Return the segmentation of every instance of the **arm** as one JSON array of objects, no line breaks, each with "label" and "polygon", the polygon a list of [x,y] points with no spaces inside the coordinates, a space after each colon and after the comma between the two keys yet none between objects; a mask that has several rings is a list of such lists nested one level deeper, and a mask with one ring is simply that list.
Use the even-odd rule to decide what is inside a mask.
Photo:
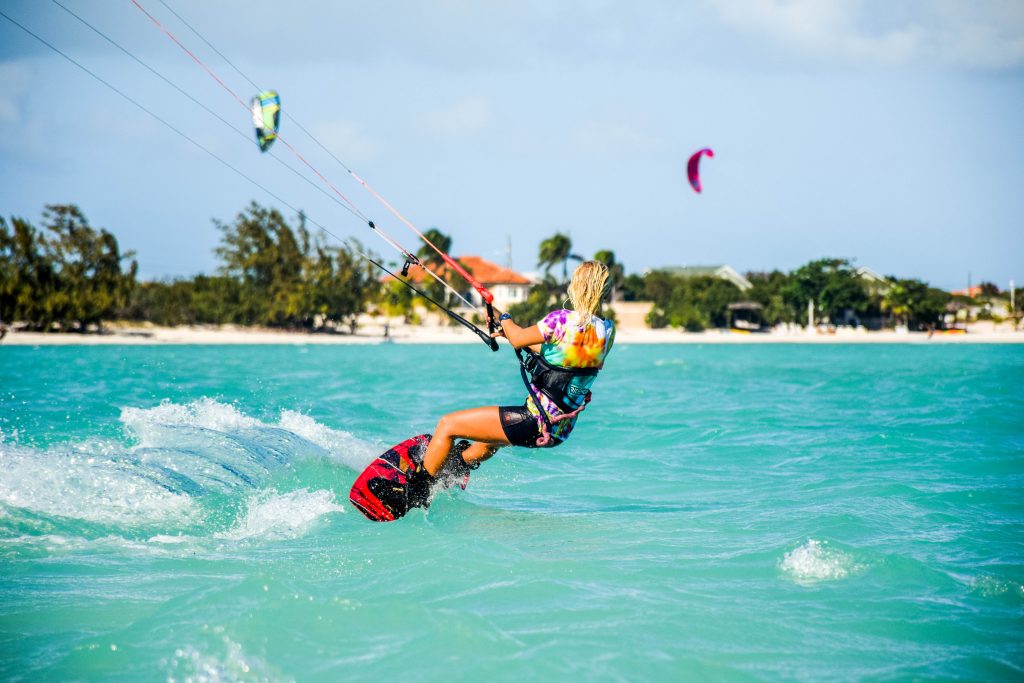
[{"label": "arm", "polygon": [[517,324],[510,318],[506,318],[498,321],[501,330],[501,334],[507,338],[516,349],[540,344],[545,341],[543,334],[537,324],[527,328],[522,327]]}]

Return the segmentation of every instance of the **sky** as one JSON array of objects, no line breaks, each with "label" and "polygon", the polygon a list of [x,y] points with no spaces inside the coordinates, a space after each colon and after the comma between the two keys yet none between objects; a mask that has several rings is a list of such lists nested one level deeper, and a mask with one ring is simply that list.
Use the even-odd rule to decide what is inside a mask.
[{"label": "sky", "polygon": [[[1,0],[2,11],[203,146],[201,150],[0,16],[0,216],[40,221],[46,204],[72,203],[136,254],[144,279],[187,276],[216,269],[217,221],[230,222],[253,200],[293,218],[298,209],[329,231],[329,242],[353,238],[389,259],[395,256],[281,141],[287,141],[357,208],[413,252],[419,239],[298,127],[303,127],[422,231],[433,226],[452,236],[454,255],[479,255],[505,264],[509,242],[513,268],[534,271],[539,242],[557,232],[568,233],[581,256],[611,248],[630,273],[663,266],[727,264],[742,272],[793,268],[820,257],[846,258],[883,274],[918,278],[950,290],[983,281],[1024,283],[1024,4],[1018,0],[642,0],[632,3],[597,0],[380,0],[373,2],[137,0],[245,102],[257,90],[169,10],[173,10],[258,86],[277,89],[282,100],[281,138],[266,155],[257,151],[248,112],[128,0],[58,1],[220,117],[206,111],[62,9],[54,0]],[[685,179],[686,159],[703,146],[716,152],[702,163],[703,194],[695,194]],[[238,169],[277,198],[223,165]]]}]

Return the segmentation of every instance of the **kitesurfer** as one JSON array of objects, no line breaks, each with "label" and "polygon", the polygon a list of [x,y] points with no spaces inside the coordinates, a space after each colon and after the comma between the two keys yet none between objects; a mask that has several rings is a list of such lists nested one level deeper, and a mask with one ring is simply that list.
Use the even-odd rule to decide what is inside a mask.
[{"label": "kitesurfer", "polygon": [[[456,439],[466,439],[472,442],[466,449],[459,448],[461,462],[448,464],[455,473],[474,468],[504,446],[554,447],[566,440],[572,431],[578,414],[590,399],[590,388],[614,341],[614,324],[597,315],[609,276],[607,267],[600,262],[586,261],[576,267],[568,287],[568,296],[573,308],[552,311],[536,325],[521,328],[507,313],[495,314],[499,328],[491,336],[505,336],[516,350],[530,376],[527,381],[528,397],[523,405],[478,407],[447,414],[439,420],[423,459],[423,467],[410,485],[413,492],[427,493],[448,461]],[[528,349],[539,345],[539,354]]]}]

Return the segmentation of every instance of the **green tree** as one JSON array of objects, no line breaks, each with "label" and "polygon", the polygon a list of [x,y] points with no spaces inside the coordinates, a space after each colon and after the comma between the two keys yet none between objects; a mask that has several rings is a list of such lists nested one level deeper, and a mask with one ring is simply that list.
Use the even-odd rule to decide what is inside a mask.
[{"label": "green tree", "polygon": [[222,242],[215,252],[222,259],[221,276],[237,282],[238,299],[233,317],[243,324],[256,324],[280,327],[313,329],[332,323],[351,322],[377,294],[379,285],[371,265],[360,257],[361,246],[356,243],[339,248],[326,246],[323,234],[313,238],[302,224],[293,230],[277,210],[263,208],[254,202],[230,224],[216,223],[222,232]]},{"label": "green tree", "polygon": [[221,245],[214,251],[223,261],[220,271],[223,276],[238,280],[241,284],[240,316],[244,324],[250,324],[289,327],[309,326],[312,321],[312,291],[304,280],[305,253],[309,247],[309,233],[300,225],[298,237],[277,210],[263,208],[254,202],[230,224],[214,221],[222,235]]},{"label": "green tree", "polygon": [[991,282],[982,282],[978,285],[979,289],[978,296],[988,299],[1000,296],[1001,292],[998,286]]},{"label": "green tree", "polygon": [[[5,275],[0,290],[0,316],[25,322],[36,329],[48,330],[57,322],[63,331],[84,331],[114,317],[125,305],[135,284],[137,266],[130,253],[122,255],[116,237],[105,229],[92,229],[83,213],[75,205],[50,205],[45,208],[43,230],[37,230],[26,221],[13,218],[10,228],[0,220],[0,271]],[[123,261],[128,261],[126,270],[121,269]]]},{"label": "green tree", "polygon": [[793,305],[787,301],[786,292],[790,284],[790,276],[778,270],[768,272],[753,272],[747,274],[747,279],[752,283],[752,288],[744,293],[745,297],[762,305],[762,314],[764,323],[769,326],[773,326],[786,322],[794,322],[797,318]]},{"label": "green tree", "polygon": [[679,279],[664,271],[655,270],[648,273],[644,276],[644,297],[654,303],[647,317],[648,324],[655,329],[663,328],[669,326],[669,316],[668,309],[672,307],[672,302]]},{"label": "green tree", "polygon": [[647,323],[653,327],[680,327],[694,332],[711,327],[724,327],[728,322],[728,304],[741,299],[742,293],[734,284],[726,280],[709,276],[687,277],[663,271],[653,271],[645,276],[646,296],[655,304],[647,317]]},{"label": "green tree", "polygon": [[[416,254],[425,266],[429,268],[457,292],[465,288],[465,281],[453,270],[446,264],[440,254],[428,244],[424,243]],[[454,297],[449,289],[433,278],[428,276],[428,279],[423,281],[423,285],[428,295],[437,301],[449,305]],[[446,254],[451,254],[453,239],[435,227],[431,227],[424,234],[429,241]],[[424,305],[429,305],[417,297],[417,301]],[[450,324],[454,323],[445,317],[446,321]]]},{"label": "green tree", "polygon": [[54,295],[53,309],[62,328],[68,330],[76,328],[84,331],[90,325],[100,325],[104,319],[110,319],[127,303],[128,297],[135,284],[138,263],[130,261],[128,272],[122,272],[121,262],[132,258],[132,253],[121,255],[116,237],[104,229],[94,230],[76,205],[49,205],[44,212],[45,227],[49,233],[48,244],[54,256],[60,288]]},{"label": "green tree", "polygon": [[59,287],[55,266],[42,235],[26,220],[12,217],[10,226],[0,217],[0,321],[17,321],[26,322],[45,330],[55,321],[50,309],[53,302],[53,294]]},{"label": "green tree", "polygon": [[[423,233],[427,240],[446,254],[450,254],[452,246],[452,238],[444,233],[436,227],[430,227]],[[424,242],[416,254],[418,258],[426,264],[435,267],[442,267],[445,265],[443,259],[433,247]]]},{"label": "green tree", "polygon": [[634,273],[633,274],[625,275],[622,281],[619,293],[621,297],[624,301],[636,301],[645,298],[645,285],[644,276]]},{"label": "green tree", "polygon": [[625,277],[624,266],[616,260],[615,252],[611,250],[600,250],[594,254],[594,260],[603,264],[608,268],[609,274],[609,302],[614,303],[618,298],[618,293],[623,284]]},{"label": "green tree", "polygon": [[579,256],[572,252],[572,242],[569,236],[560,232],[542,241],[539,248],[538,263],[543,269],[546,277],[550,277],[550,269],[558,263],[562,263],[562,282],[568,282],[568,263],[569,259],[582,260]]},{"label": "green tree", "polygon": [[882,300],[882,310],[890,314],[896,324],[920,327],[938,325],[942,320],[951,297],[947,292],[930,287],[924,282],[914,279],[904,279],[890,278],[890,284]]},{"label": "green tree", "polygon": [[198,275],[189,279],[184,278],[168,281],[153,281],[140,283],[133,292],[128,304],[119,314],[124,320],[145,321],[164,326],[207,324],[245,324],[240,311],[241,289],[240,282],[230,277]]},{"label": "green tree", "polygon": [[408,287],[396,280],[390,280],[381,288],[378,300],[385,314],[389,316],[401,315],[406,323],[412,323],[417,321],[414,305],[414,301],[418,298]]},{"label": "green tree", "polygon": [[847,310],[861,314],[867,307],[869,300],[865,285],[848,260],[827,258],[809,262],[792,273],[783,293],[785,301],[796,313],[798,322],[806,324],[806,309],[808,300],[813,300],[818,311],[827,316],[830,321],[837,322],[844,318]]},{"label": "green tree", "polygon": [[244,324],[241,314],[242,286],[238,280],[218,275],[212,276],[199,274],[190,280],[190,308],[192,319],[196,323],[220,325],[225,324]]},{"label": "green tree", "polygon": [[311,261],[313,276],[308,278],[312,281],[314,308],[322,323],[354,323],[355,318],[364,311],[368,302],[378,297],[380,287],[376,268],[360,255],[364,248],[358,241],[353,240],[342,247],[327,247],[320,244],[316,246],[316,259]]}]

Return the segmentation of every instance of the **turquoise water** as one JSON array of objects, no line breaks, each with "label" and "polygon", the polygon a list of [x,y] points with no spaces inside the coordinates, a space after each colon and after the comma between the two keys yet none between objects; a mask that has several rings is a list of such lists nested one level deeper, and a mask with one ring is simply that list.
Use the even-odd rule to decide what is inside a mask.
[{"label": "turquoise water", "polygon": [[1024,354],[1022,346],[621,346],[615,350],[571,441],[554,451],[507,450],[473,474],[468,490],[440,494],[427,514],[417,510],[397,524],[372,524],[347,505],[347,491],[359,469],[388,445],[429,429],[444,410],[521,400],[522,391],[511,351],[494,354],[477,347],[386,346],[0,348],[0,680],[593,681],[934,679],[1017,680],[1024,674]]}]

